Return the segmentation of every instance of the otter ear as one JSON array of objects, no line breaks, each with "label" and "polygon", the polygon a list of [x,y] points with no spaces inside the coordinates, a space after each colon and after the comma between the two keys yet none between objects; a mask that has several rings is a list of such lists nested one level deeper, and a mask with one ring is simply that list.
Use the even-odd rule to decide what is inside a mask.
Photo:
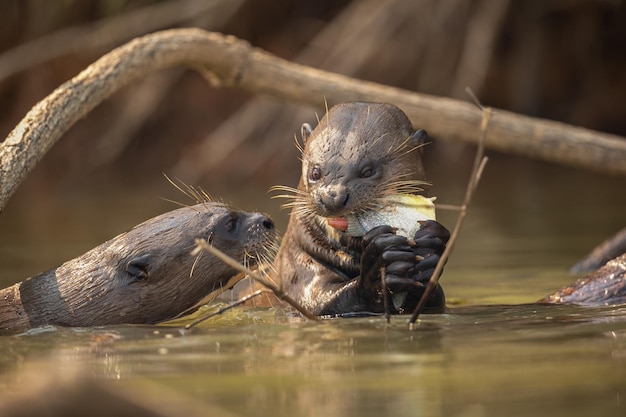
[{"label": "otter ear", "polygon": [[411,141],[413,141],[413,145],[421,151],[421,147],[428,141],[428,137],[427,132],[423,129],[419,129],[413,133],[410,137]]},{"label": "otter ear", "polygon": [[417,144],[415,145],[421,145],[425,144],[428,139],[428,135],[426,131],[423,129],[419,129],[415,132],[411,135],[411,139]]},{"label": "otter ear", "polygon": [[307,139],[309,138],[312,133],[313,130],[309,123],[303,123],[303,125],[301,127],[301,135],[303,143],[306,144]]},{"label": "otter ear", "polygon": [[152,258],[150,254],[145,254],[132,259],[128,263],[126,268],[126,272],[138,281],[144,280],[148,278],[150,274],[149,273],[152,267]]}]

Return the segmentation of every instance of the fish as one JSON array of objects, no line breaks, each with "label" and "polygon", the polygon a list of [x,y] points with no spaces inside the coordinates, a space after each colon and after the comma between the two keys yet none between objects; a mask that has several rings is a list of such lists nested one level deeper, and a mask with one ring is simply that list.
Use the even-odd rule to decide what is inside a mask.
[{"label": "fish", "polygon": [[376,209],[344,216],[347,221],[346,233],[352,236],[357,237],[365,235],[368,231],[380,225],[388,225],[397,229],[396,233],[408,238],[413,238],[415,234],[420,228],[420,221],[431,220],[436,220],[435,205],[434,203],[435,197],[425,197],[421,195],[403,194],[394,194],[379,199],[376,203]]},{"label": "fish", "polygon": [[[327,225],[354,237],[362,236],[375,227],[382,225],[388,225],[396,229],[396,234],[412,239],[421,226],[419,221],[436,220],[434,197],[425,197],[421,195],[404,194],[398,193],[381,198],[376,201],[373,209],[340,217],[326,218]],[[395,309],[398,310],[404,303],[408,295],[407,291],[391,294],[391,300]]]}]

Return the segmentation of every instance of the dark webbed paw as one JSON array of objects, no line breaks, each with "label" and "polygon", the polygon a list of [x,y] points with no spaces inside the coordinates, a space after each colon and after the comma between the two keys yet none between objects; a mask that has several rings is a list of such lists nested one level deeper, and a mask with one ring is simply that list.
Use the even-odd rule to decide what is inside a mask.
[{"label": "dark webbed paw", "polygon": [[382,286],[380,276],[380,269],[384,267],[387,274],[387,282],[393,281],[397,278],[407,275],[409,269],[414,268],[415,258],[408,239],[404,237],[395,234],[395,229],[390,226],[385,225],[372,228],[363,238],[363,250],[361,258],[361,274],[360,283],[364,288],[373,293],[378,293]]},{"label": "dark webbed paw", "polygon": [[414,274],[413,278],[417,281],[425,285],[431,277],[438,262],[445,248],[450,236],[449,231],[439,223],[429,219],[428,221],[420,222],[421,226],[414,236],[414,245],[412,245],[413,253],[418,257],[424,258],[418,262],[413,272]]},{"label": "dark webbed paw", "polygon": [[449,232],[440,224],[434,221],[421,222],[420,229],[411,240],[395,234],[395,229],[389,226],[379,226],[369,231],[363,238],[363,249],[361,261],[361,279],[360,284],[374,297],[382,292],[382,286],[380,274],[381,268],[384,268],[386,277],[385,282],[388,289],[391,293],[409,292],[407,300],[408,304],[415,304],[423,292],[424,287],[432,275],[449,238]]}]

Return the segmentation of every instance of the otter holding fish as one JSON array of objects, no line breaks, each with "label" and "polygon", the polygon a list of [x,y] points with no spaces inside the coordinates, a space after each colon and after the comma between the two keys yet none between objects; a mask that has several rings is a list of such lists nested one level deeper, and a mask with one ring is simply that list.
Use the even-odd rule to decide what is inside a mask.
[{"label": "otter holding fish", "polygon": [[[288,227],[274,265],[284,291],[316,315],[340,315],[363,312],[381,313],[384,309],[385,287],[390,294],[394,313],[411,312],[416,306],[448,240],[450,233],[435,218],[433,201],[418,194],[426,181],[421,156],[421,149],[427,134],[422,130],[413,131],[407,116],[394,105],[375,103],[344,103],[332,107],[314,130],[307,124],[303,125],[302,173],[297,189],[274,187],[288,192],[292,201],[285,205],[292,208]],[[543,303],[571,303],[587,305],[609,305],[626,303],[626,254],[612,261],[596,272],[539,301]],[[428,311],[442,311],[446,305],[443,291],[439,286],[425,305]],[[381,282],[381,269],[385,271],[385,286]]]},{"label": "otter holding fish", "polygon": [[236,283],[242,276],[234,269],[208,253],[192,254],[196,238],[204,238],[226,254],[250,266],[269,259],[276,238],[273,223],[266,215],[238,211],[218,202],[204,202],[172,211],[151,219],[52,270],[38,275],[0,291],[0,331],[18,331],[47,324],[70,326],[82,326],[155,323],[173,318],[200,303],[216,296]]},{"label": "otter holding fish", "polygon": [[[307,124],[303,125],[302,175],[297,189],[274,187],[289,192],[293,201],[285,205],[292,207],[289,223],[274,265],[284,291],[316,315],[338,315],[363,312],[379,313],[384,311],[384,296],[380,270],[384,270],[386,288],[393,297],[393,308],[396,313],[409,312],[416,306],[449,238],[447,229],[434,220],[431,201],[417,195],[426,183],[421,154],[427,136],[424,130],[414,131],[407,116],[394,105],[377,103],[344,103],[332,107],[314,130]],[[442,311],[446,300],[440,286],[428,300],[426,307],[431,311]],[[402,223],[407,223],[407,214],[409,224],[402,234]]]}]

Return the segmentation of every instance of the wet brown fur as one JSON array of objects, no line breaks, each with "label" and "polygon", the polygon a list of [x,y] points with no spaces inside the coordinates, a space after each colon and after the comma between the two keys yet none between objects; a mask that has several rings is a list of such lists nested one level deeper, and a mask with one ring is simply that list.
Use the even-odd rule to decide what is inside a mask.
[{"label": "wet brown fur", "polygon": [[[371,209],[374,199],[393,193],[416,193],[426,182],[421,156],[421,144],[411,137],[414,131],[406,115],[394,105],[374,103],[344,103],[331,108],[308,138],[307,128],[303,128],[305,143],[302,156],[302,174],[297,190],[281,187],[275,188],[287,192],[292,201],[285,206],[292,208],[289,223],[274,265],[284,291],[314,313],[318,315],[338,314],[359,311],[382,312],[382,297],[373,297],[362,289],[359,283],[362,238],[349,236],[328,226],[325,219]],[[312,168],[318,166],[322,177],[317,181],[308,181]],[[374,168],[374,175],[362,179],[361,174],[368,168]]]},{"label": "wet brown fur", "polygon": [[196,238],[204,238],[235,259],[253,265],[265,257],[275,241],[272,221],[260,213],[248,213],[235,210],[222,203],[204,202],[172,211],[151,219],[52,270],[38,275],[0,291],[0,331],[18,331],[47,324],[70,326],[87,326],[130,323],[155,323],[172,318],[194,306],[210,293],[230,286],[238,272],[209,254],[192,255]]}]

